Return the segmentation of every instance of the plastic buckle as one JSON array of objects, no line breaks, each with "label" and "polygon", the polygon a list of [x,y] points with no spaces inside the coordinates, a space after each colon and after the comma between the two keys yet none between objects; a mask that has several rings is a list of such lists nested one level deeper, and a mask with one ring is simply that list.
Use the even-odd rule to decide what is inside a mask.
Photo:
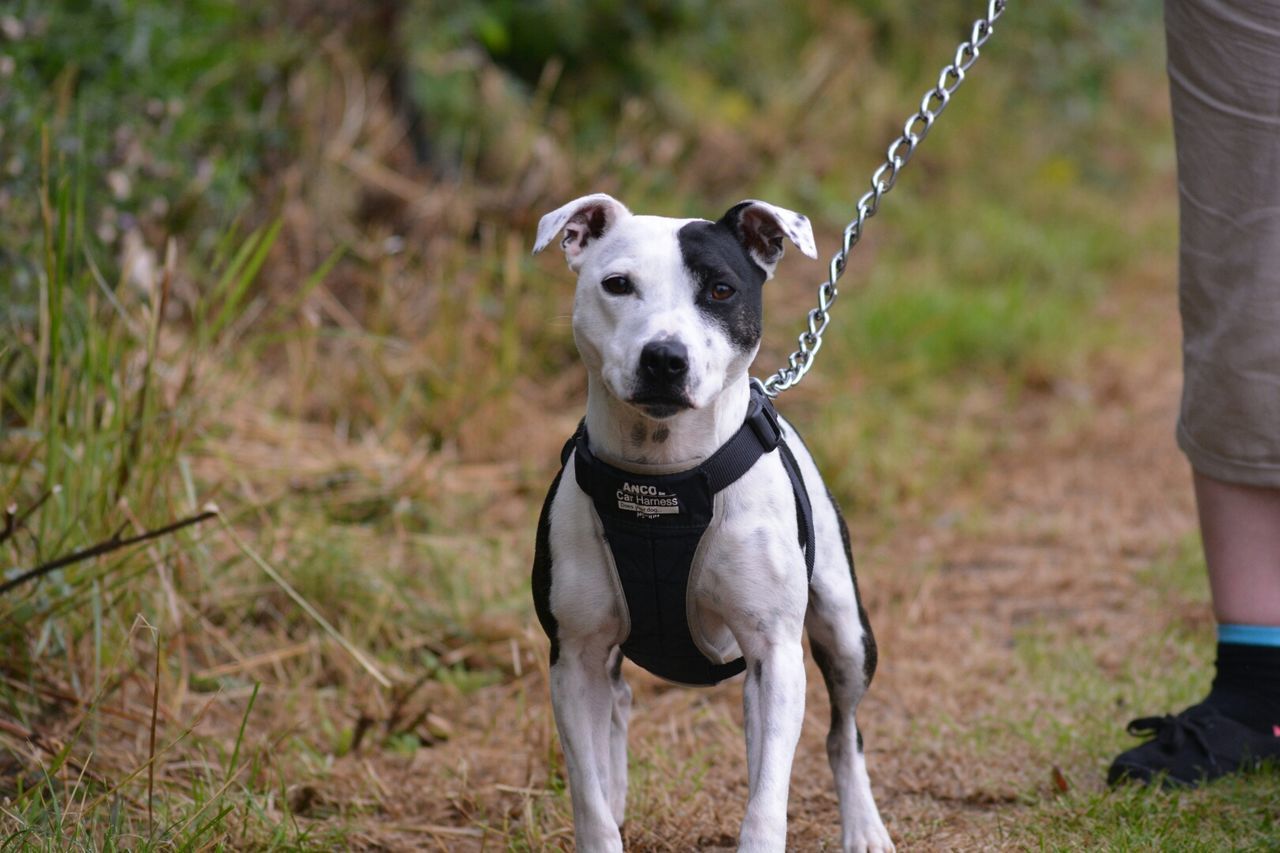
[{"label": "plastic buckle", "polygon": [[767,398],[760,397],[753,401],[753,406],[758,406],[748,418],[748,422],[766,452],[770,452],[780,444],[783,436],[776,411]]}]

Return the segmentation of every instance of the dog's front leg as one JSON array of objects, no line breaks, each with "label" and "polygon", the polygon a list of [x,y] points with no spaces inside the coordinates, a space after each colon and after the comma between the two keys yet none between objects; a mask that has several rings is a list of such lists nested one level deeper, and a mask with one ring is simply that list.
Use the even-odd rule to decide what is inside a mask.
[{"label": "dog's front leg", "polygon": [[781,851],[785,848],[787,825],[787,807],[791,769],[803,719],[806,678],[798,628],[784,635],[765,638],[757,651],[746,653],[748,667],[744,689],[744,712],[747,743],[750,794],[739,842],[739,851]]},{"label": "dog's front leg", "polygon": [[612,694],[612,712],[609,736],[609,777],[608,796],[614,819],[619,828],[624,824],[628,776],[628,753],[627,738],[632,697],[632,691],[622,675],[623,654],[620,647],[614,646],[609,661],[609,675]]},{"label": "dog's front leg", "polygon": [[611,766],[616,760],[610,732],[614,708],[614,696],[607,665],[612,644],[596,636],[582,638],[562,638],[558,658],[551,668],[550,682],[554,712],[568,770],[577,849],[590,853],[622,851],[621,835],[611,805]]}]

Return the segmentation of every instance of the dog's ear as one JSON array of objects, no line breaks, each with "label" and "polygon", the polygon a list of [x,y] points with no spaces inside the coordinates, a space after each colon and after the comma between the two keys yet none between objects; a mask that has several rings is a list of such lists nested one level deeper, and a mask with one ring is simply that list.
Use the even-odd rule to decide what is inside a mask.
[{"label": "dog's ear", "polygon": [[784,250],[783,236],[789,239],[809,258],[818,257],[811,225],[806,216],[759,200],[745,200],[732,207],[721,219],[760,267],[765,271],[767,278],[771,278]]},{"label": "dog's ear", "polygon": [[630,210],[607,194],[597,193],[579,198],[543,216],[539,224],[533,253],[539,253],[563,229],[564,235],[561,244],[571,269],[577,271],[583,260],[583,253],[591,241],[598,239],[620,219],[631,216]]}]

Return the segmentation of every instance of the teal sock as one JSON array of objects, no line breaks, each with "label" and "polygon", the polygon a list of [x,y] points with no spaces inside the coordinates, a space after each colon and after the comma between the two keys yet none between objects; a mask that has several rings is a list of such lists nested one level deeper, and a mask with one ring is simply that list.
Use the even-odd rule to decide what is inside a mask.
[{"label": "teal sock", "polygon": [[1217,630],[1217,638],[1220,643],[1274,647],[1280,647],[1280,625],[1276,626],[1247,625],[1239,624],[1219,624]]},{"label": "teal sock", "polygon": [[1210,694],[1203,703],[1214,708],[1224,715],[1260,732],[1275,734],[1280,728],[1280,626],[1264,626],[1224,624],[1218,626],[1216,673]]}]

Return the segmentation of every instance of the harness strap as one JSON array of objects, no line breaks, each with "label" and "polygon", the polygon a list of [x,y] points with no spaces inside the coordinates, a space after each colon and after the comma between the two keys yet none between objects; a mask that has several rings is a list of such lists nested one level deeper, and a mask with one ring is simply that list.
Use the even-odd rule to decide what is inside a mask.
[{"label": "harness strap", "polygon": [[[805,557],[807,577],[811,581],[815,562],[816,541],[811,503],[797,460],[784,439],[776,410],[771,400],[753,383],[748,412],[742,428],[701,465],[701,470],[712,493],[720,491],[744,475],[761,456],[778,448],[783,466],[791,482],[795,504],[799,544]],[[591,455],[587,446],[585,417],[562,448],[560,457],[562,469],[578,446],[593,464],[602,464]]]},{"label": "harness strap", "polygon": [[797,520],[798,533],[805,558],[807,577],[811,582],[815,563],[816,537],[810,500],[797,461],[788,445],[784,442],[779,445],[782,462],[792,484]]},{"label": "harness strap", "polygon": [[770,452],[783,443],[782,431],[776,411],[767,397],[757,392],[753,386],[748,411],[743,426],[700,466],[712,492],[719,492],[745,474],[761,456]]},{"label": "harness strap", "polygon": [[750,404],[744,426],[723,446],[705,462],[703,467],[713,492],[717,492],[734,482],[749,470],[762,455],[778,449],[784,468],[791,482],[795,503],[799,544],[805,556],[807,579],[812,580],[816,548],[811,504],[797,460],[784,439],[776,410],[771,400],[753,384]]},{"label": "harness strap", "polygon": [[690,574],[699,544],[715,515],[715,495],[741,478],[765,455],[776,451],[791,484],[795,506],[798,544],[804,556],[807,580],[811,582],[816,551],[812,509],[799,464],[785,440],[776,411],[767,396],[753,383],[747,414],[741,427],[703,463],[684,471],[651,476],[615,468],[591,453],[584,419],[561,453],[562,466],[568,468],[571,459],[576,481],[593,502],[630,615],[630,631],[622,643],[622,652],[635,663],[664,678],[686,684],[714,684],[743,670],[742,658],[722,664],[712,662],[698,646],[691,633],[687,600]]}]

